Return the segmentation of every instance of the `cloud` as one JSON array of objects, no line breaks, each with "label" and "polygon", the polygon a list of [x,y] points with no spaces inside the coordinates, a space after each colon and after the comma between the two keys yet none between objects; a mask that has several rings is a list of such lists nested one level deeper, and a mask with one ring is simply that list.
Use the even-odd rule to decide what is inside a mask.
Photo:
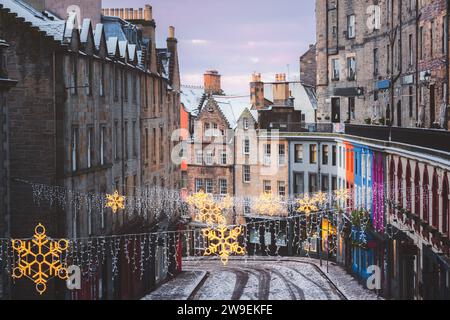
[{"label": "cloud", "polygon": [[250,61],[254,63],[255,64],[259,63],[260,61],[261,60],[257,57],[250,57]]},{"label": "cloud", "polygon": [[204,39],[195,39],[191,40],[191,43],[195,45],[205,45],[209,43],[209,41]]}]

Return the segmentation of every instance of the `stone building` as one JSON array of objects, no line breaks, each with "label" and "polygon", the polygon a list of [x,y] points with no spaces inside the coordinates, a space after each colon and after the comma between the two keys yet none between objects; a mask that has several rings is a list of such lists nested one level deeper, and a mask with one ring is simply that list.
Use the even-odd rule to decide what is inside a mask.
[{"label": "stone building", "polygon": [[357,124],[377,124],[401,127],[447,128],[448,48],[447,36],[448,30],[446,1],[382,1],[375,5],[372,1],[352,1],[344,3],[337,0],[317,0],[316,5],[317,29],[317,93],[319,97],[318,122]]},{"label": "stone building", "polygon": [[[172,162],[170,156],[172,146],[171,131],[179,126],[179,83],[177,49],[174,29],[170,27],[167,48],[157,49],[155,43],[155,24],[152,18],[150,5],[145,7],[145,15],[138,16],[135,24],[119,18],[102,16],[100,10],[100,1],[79,2],[78,9],[71,7],[72,1],[38,1],[0,0],[0,36],[10,44],[6,68],[10,76],[18,81],[18,85],[6,94],[10,165],[10,218],[9,235],[18,238],[28,238],[38,223],[43,223],[52,237],[85,238],[95,236],[148,232],[157,228],[155,214],[139,212],[134,208],[115,214],[105,208],[95,195],[112,194],[115,190],[131,198],[139,192],[153,186],[176,188],[179,182],[179,172]],[[82,289],[69,295],[74,299],[135,298],[149,291],[156,281],[163,281],[165,268],[155,255],[145,266],[146,282],[139,281],[125,262],[125,257],[120,257],[120,280],[111,281],[111,265],[107,263],[95,275],[83,280]],[[44,204],[39,208],[33,200],[33,190],[29,183],[35,183],[62,188],[74,196],[64,207]],[[18,280],[12,288],[12,297],[35,297],[35,293]],[[46,297],[62,297],[65,291],[61,284],[52,284],[45,293]],[[94,195],[88,197],[86,203],[77,202],[77,194]],[[176,216],[168,227],[176,227]],[[149,159],[156,159],[155,163],[149,163]]]},{"label": "stone building", "polygon": [[316,45],[312,44],[309,48],[300,58],[300,81],[303,85],[315,88],[317,80],[317,72],[316,49]]},{"label": "stone building", "polygon": [[[9,143],[8,138],[7,107],[6,94],[17,82],[8,77],[8,73],[6,67],[6,51],[9,47],[8,43],[0,38],[0,238],[7,238],[10,234],[9,225],[10,227],[9,206]],[[4,298],[8,293],[6,286],[9,282],[6,275],[0,276],[0,299]],[[0,268],[4,267],[2,263],[0,263]]]}]

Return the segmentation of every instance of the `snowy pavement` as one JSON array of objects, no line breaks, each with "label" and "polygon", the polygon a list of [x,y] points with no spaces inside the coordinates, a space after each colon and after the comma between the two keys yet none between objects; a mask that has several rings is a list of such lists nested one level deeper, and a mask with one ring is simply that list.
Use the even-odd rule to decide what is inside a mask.
[{"label": "snowy pavement", "polygon": [[329,269],[327,274],[326,263],[321,268],[318,260],[303,258],[231,258],[227,266],[223,266],[218,260],[212,259],[183,260],[183,273],[164,285],[148,296],[143,300],[244,300],[248,301],[255,300],[338,300],[374,300],[378,299],[377,295],[361,286],[354,278],[346,273],[344,269],[334,264],[329,264]]}]

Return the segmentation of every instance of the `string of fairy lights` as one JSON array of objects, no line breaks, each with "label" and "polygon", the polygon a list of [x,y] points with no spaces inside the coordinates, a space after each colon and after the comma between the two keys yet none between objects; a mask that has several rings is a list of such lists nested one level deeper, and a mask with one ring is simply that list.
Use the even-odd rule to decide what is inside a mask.
[{"label": "string of fairy lights", "polygon": [[[230,221],[230,217],[236,216],[236,206],[249,204],[249,197],[218,196],[202,192],[184,196],[179,191],[155,187],[143,190],[136,190],[132,197],[121,196],[117,190],[112,194],[76,193],[65,188],[32,183],[21,180],[32,186],[34,202],[41,204],[82,207],[83,203],[95,202],[100,211],[108,208],[114,213],[127,210],[142,211],[148,210],[156,214],[162,211],[178,210],[182,207],[188,209],[185,213],[199,226],[194,229],[137,234],[110,235],[81,238],[55,240],[47,236],[43,225],[38,225],[33,236],[27,239],[0,239],[0,267],[10,273],[13,279],[27,277],[35,283],[37,291],[42,294],[46,289],[46,282],[53,277],[68,278],[67,265],[79,266],[83,276],[89,279],[97,276],[101,268],[108,262],[111,266],[111,275],[113,280],[117,278],[124,260],[136,276],[142,279],[150,261],[161,259],[164,266],[180,267],[177,248],[183,242],[183,257],[196,258],[207,256],[218,256],[225,266],[231,254],[245,256],[252,253],[246,250],[253,250],[253,256],[264,250],[267,255],[279,256],[282,248],[287,247],[288,240],[292,243],[297,255],[320,251],[317,247],[325,243],[327,254],[336,252],[338,235],[350,238],[354,244],[363,246],[367,244],[367,232],[370,227],[391,237],[396,235],[391,228],[385,228],[384,211],[377,218],[371,211],[375,204],[362,205],[355,209],[355,205],[380,194],[386,187],[383,183],[367,189],[336,190],[331,193],[321,192],[288,198],[266,193],[250,200],[255,215],[243,215],[245,222]],[[393,199],[383,199],[383,208],[393,206]],[[398,189],[397,194],[404,197],[413,190]],[[49,274],[42,274],[41,265],[50,264]],[[35,252],[42,252],[43,247],[53,262],[48,262],[46,256],[40,256]]]}]

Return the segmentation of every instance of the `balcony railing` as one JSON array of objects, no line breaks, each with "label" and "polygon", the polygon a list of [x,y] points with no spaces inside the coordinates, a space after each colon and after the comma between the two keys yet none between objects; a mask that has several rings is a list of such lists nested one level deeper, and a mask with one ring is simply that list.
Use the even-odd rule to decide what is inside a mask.
[{"label": "balcony railing", "polygon": [[345,134],[379,140],[395,142],[432,149],[446,152],[450,152],[450,132],[443,130],[412,128],[405,128],[381,126],[359,125],[353,125],[347,124],[345,128]]}]

